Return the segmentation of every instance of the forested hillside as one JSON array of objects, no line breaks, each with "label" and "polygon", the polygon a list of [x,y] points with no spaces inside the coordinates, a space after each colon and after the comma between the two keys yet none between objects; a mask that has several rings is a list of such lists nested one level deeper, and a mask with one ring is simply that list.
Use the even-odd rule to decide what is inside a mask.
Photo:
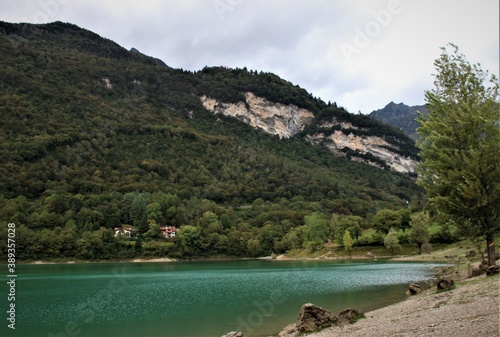
[{"label": "forested hillside", "polygon": [[[104,259],[170,255],[180,257],[219,254],[235,256],[258,256],[300,247],[313,240],[314,229],[307,227],[307,219],[329,219],[333,214],[359,217],[365,226],[379,209],[406,207],[408,202],[418,202],[421,192],[411,176],[377,168],[334,155],[323,145],[313,145],[305,140],[304,133],[288,139],[281,139],[258,130],[232,118],[213,114],[203,107],[199,98],[204,95],[228,102],[241,102],[248,91],[271,101],[296,105],[310,110],[317,116],[305,132],[311,133],[328,115],[349,120],[354,125],[364,123],[356,132],[381,134],[398,146],[405,155],[416,157],[415,146],[398,131],[365,117],[349,114],[343,109],[315,98],[305,90],[269,73],[219,67],[203,69],[195,73],[168,67],[160,61],[133,51],[128,51],[111,41],[73,25],[59,22],[42,25],[0,23],[0,207],[2,224],[16,223],[19,258],[24,259],[69,258]],[[130,239],[113,237],[112,227],[133,226],[137,237]],[[179,230],[176,239],[165,239],[160,236],[159,226],[176,226]]]}]

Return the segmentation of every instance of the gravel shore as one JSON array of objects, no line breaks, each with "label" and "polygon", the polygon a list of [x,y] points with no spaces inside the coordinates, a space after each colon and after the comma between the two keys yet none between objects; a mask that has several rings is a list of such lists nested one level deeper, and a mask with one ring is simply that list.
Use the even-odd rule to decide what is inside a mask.
[{"label": "gravel shore", "polygon": [[366,313],[366,319],[362,319],[354,324],[326,329],[320,332],[307,335],[309,337],[331,337],[336,336],[349,337],[354,336],[358,337],[401,336],[407,337],[436,336],[444,337],[448,336],[459,337],[491,337],[500,336],[500,279],[498,275],[493,277],[479,277],[460,282],[456,289],[447,292],[437,293],[435,287],[396,304]]}]

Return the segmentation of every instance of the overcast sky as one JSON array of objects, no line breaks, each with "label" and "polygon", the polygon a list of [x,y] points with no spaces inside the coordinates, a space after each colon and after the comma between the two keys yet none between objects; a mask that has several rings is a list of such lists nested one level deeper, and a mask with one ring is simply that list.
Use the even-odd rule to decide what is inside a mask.
[{"label": "overcast sky", "polygon": [[352,112],[368,113],[383,107],[391,101],[415,105],[424,103],[424,90],[433,88],[434,61],[440,54],[440,48],[451,42],[456,43],[471,63],[481,63],[484,69],[499,75],[499,0],[263,0],[25,0],[0,0],[0,21],[42,23],[56,21],[70,22],[110,39],[128,49],[134,47],[144,53],[161,59],[171,67],[198,70],[204,67],[221,65],[273,72],[285,79],[304,88],[317,97],[334,102]]}]

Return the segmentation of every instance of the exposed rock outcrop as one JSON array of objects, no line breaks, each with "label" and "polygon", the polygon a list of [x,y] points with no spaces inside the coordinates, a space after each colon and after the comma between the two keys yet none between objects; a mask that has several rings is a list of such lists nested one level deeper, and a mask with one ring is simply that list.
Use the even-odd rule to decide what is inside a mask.
[{"label": "exposed rock outcrop", "polygon": [[360,318],[364,317],[364,313],[360,310],[356,309],[348,308],[339,313],[338,318],[338,324],[340,325],[351,324],[353,323]]},{"label": "exposed rock outcrop", "polygon": [[[351,160],[362,162],[381,168],[388,167],[398,172],[412,173],[416,171],[417,163],[415,159],[401,155],[397,146],[386,141],[383,137],[363,134],[369,131],[354,125],[350,122],[334,118],[317,125],[316,131],[305,136],[306,141],[314,145],[324,144],[335,156],[346,156],[346,148],[350,154]],[[253,127],[273,135],[277,135],[281,138],[289,138],[303,131],[314,119],[314,114],[310,111],[292,104],[275,103],[247,91],[245,95],[245,102],[231,103],[220,102],[213,98],[205,96],[200,97],[202,103],[205,108],[215,114],[221,114],[233,117]]]},{"label": "exposed rock outcrop", "polygon": [[336,324],[338,320],[337,316],[336,316],[329,311],[323,308],[310,303],[307,303],[302,306],[300,310],[297,322],[289,325],[283,329],[279,335],[279,337],[293,337],[297,336],[301,333],[314,331],[323,328]]},{"label": "exposed rock outcrop", "polygon": [[422,290],[421,286],[415,283],[411,283],[407,292],[405,293],[409,296],[415,295],[420,293]]},{"label": "exposed rock outcrop", "polygon": [[275,103],[271,102],[266,99],[256,96],[250,92],[246,92],[246,102],[230,103],[219,102],[215,99],[204,96],[201,97],[201,101],[206,109],[216,114],[219,113],[236,118],[251,126],[262,130],[273,135],[277,135],[281,138],[289,138],[303,130],[305,126],[309,124],[314,117],[313,113],[306,109],[300,108],[292,104],[287,105],[279,103]]},{"label": "exposed rock outcrop", "polygon": [[[346,133],[341,130],[336,130],[332,133],[326,136],[327,132],[320,132],[307,136],[306,139],[313,144],[323,144],[332,152],[338,155],[345,155],[342,149],[347,148],[352,151],[356,151],[361,154],[370,154],[386,163],[391,168],[398,172],[415,173],[418,162],[411,158],[403,156],[391,150],[395,146],[390,144],[381,137],[373,136],[360,136],[353,133]],[[360,160],[374,166],[380,166],[376,161]]]},{"label": "exposed rock outcrop", "polygon": [[297,323],[296,322],[297,331],[302,332],[310,332],[337,323],[338,317],[333,314],[329,311],[323,308],[310,303],[303,305],[300,311]]},{"label": "exposed rock outcrop", "polygon": [[302,305],[297,322],[289,325],[280,332],[279,337],[295,337],[306,332],[310,332],[325,328],[334,325],[340,325],[349,324],[364,316],[363,312],[359,310],[349,308],[342,311],[338,317],[329,311],[323,308],[310,303]]}]

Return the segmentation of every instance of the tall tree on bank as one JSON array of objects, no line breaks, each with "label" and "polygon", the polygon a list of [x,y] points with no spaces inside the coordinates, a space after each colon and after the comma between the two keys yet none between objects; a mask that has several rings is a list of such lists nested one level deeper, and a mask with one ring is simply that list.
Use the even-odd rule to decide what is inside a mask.
[{"label": "tall tree on bank", "polygon": [[421,160],[418,183],[426,189],[428,199],[437,209],[450,216],[455,222],[459,229],[470,237],[482,237],[486,239],[489,265],[494,265],[495,258],[494,234],[500,231],[500,220],[499,216],[500,200],[500,143],[499,84],[497,78],[482,70],[479,64],[471,65],[455,44],[449,44],[454,53],[450,54],[444,47],[440,56],[434,63],[437,70],[434,83],[435,89],[425,92],[426,102],[429,112],[428,117],[420,116],[419,120],[420,126],[418,130],[420,137],[419,144]]},{"label": "tall tree on bank", "polygon": [[349,255],[350,260],[352,257],[352,253],[353,241],[350,232],[347,230],[346,230],[343,236],[343,245],[345,250]]}]

